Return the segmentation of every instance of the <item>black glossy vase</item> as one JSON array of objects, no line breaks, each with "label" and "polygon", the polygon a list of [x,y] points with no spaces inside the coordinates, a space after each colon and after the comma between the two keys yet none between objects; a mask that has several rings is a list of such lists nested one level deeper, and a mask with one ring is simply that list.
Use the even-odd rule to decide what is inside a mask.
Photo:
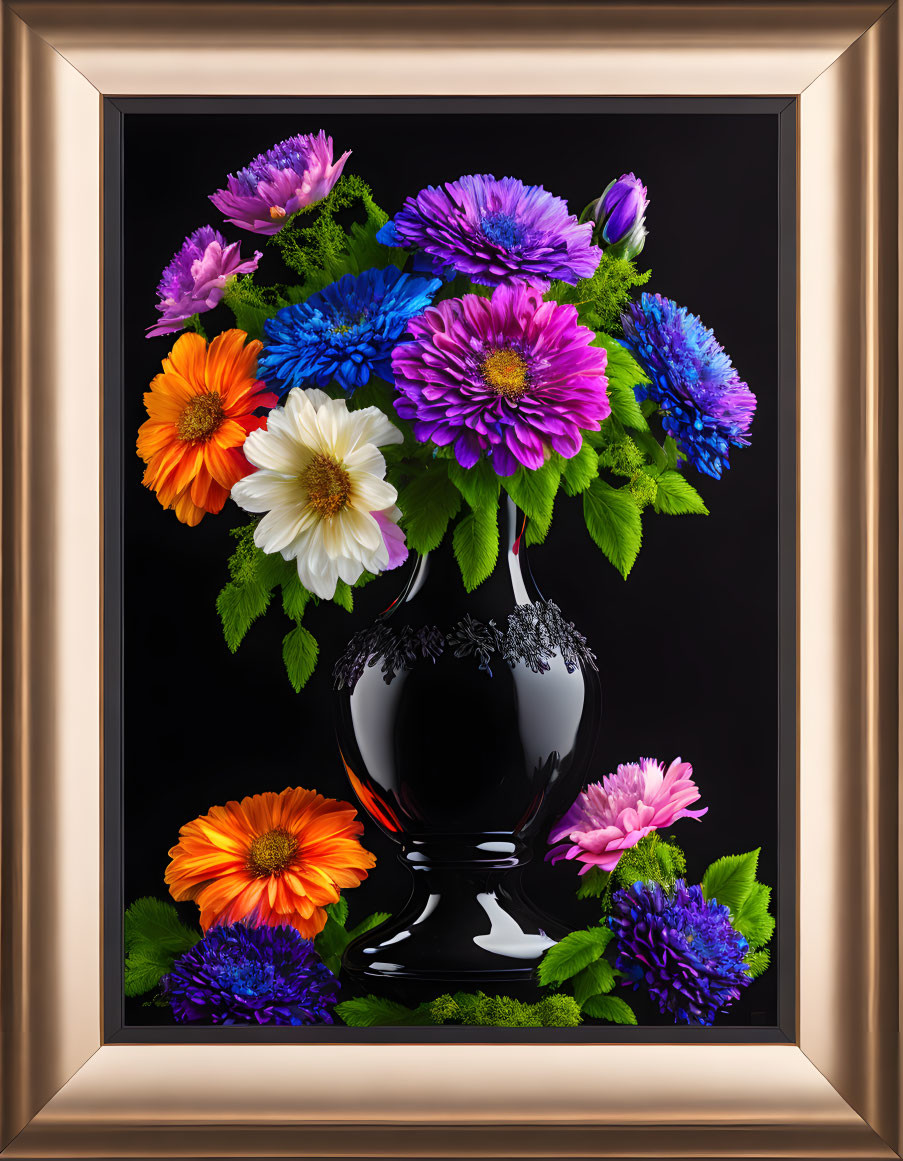
[{"label": "black glossy vase", "polygon": [[519,868],[530,859],[533,840],[546,837],[547,825],[569,807],[584,781],[600,718],[601,698],[594,657],[581,634],[537,590],[524,555],[523,518],[505,498],[500,511],[500,553],[494,573],[473,594],[466,593],[449,543],[418,561],[403,593],[369,628],[355,634],[334,668],[338,695],[338,741],[351,786],[366,813],[401,846],[400,857],[413,873],[413,894],[390,921],[349,945],[343,967],[362,987],[383,989],[394,981],[481,988],[529,981],[539,959],[567,931],[537,912],[521,895]]}]

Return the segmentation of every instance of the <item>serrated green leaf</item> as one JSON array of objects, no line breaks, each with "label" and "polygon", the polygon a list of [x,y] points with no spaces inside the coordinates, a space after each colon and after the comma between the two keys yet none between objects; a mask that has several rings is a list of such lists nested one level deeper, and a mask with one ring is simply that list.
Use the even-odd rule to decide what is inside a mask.
[{"label": "serrated green leaf", "polygon": [[297,572],[293,570],[291,574],[282,584],[283,609],[286,615],[292,620],[300,623],[302,619],[308,602],[312,595],[300,582]]},{"label": "serrated green leaf", "polygon": [[448,468],[449,479],[460,492],[471,509],[490,508],[497,505],[500,489],[499,477],[486,459],[480,459],[473,468],[464,469],[455,461],[449,461]]},{"label": "serrated green leaf", "polygon": [[366,1027],[386,1025],[412,1025],[424,1022],[420,1009],[410,1009],[403,1005],[384,998],[369,995],[364,997],[343,1001],[336,1005],[335,1011],[346,1025],[353,1027]]},{"label": "serrated green leaf", "polygon": [[349,909],[348,904],[344,897],[340,896],[337,902],[331,904],[327,904],[324,909],[331,920],[344,928],[347,922]]},{"label": "serrated green leaf", "polygon": [[375,912],[363,920],[348,932],[349,940],[353,940],[386,922],[391,918],[391,913]]},{"label": "serrated green leaf", "polygon": [[625,579],[633,566],[642,543],[642,523],[639,509],[627,490],[614,488],[602,479],[595,479],[583,493],[583,511],[587,528],[592,538]]},{"label": "serrated green leaf", "polygon": [[634,442],[652,463],[662,471],[668,467],[668,458],[665,451],[651,433],[647,432],[635,432],[632,436]]},{"label": "serrated green leaf", "polygon": [[761,947],[771,939],[775,928],[775,919],[769,912],[771,888],[764,884],[756,882],[747,898],[737,912],[732,912],[732,921],[734,926],[746,939],[751,949],[755,950]]},{"label": "serrated green leaf", "polygon": [[264,336],[264,324],[266,320],[275,316],[279,308],[275,306],[269,307],[258,306],[241,300],[237,295],[231,295],[227,292],[225,299],[235,318],[235,327],[245,332],[251,340],[262,340]]},{"label": "serrated green leaf", "polygon": [[716,899],[718,903],[728,907],[733,915],[737,915],[753,890],[758,857],[761,847],[744,854],[728,856],[719,859],[708,867],[703,876],[702,887],[704,898],[708,901]]},{"label": "serrated green leaf", "polygon": [[544,518],[533,518],[526,521],[525,541],[528,547],[544,543],[550,529],[554,509],[550,508]]},{"label": "serrated green leaf", "polygon": [[180,952],[188,949],[200,940],[201,935],[182,923],[173,905],[153,897],[142,897],[131,904],[124,913],[123,939],[125,948],[129,949],[140,943],[158,946],[171,951]]},{"label": "serrated green leaf", "polygon": [[547,528],[550,521],[555,496],[559,486],[561,470],[558,462],[550,459],[543,467],[533,470],[521,467],[511,476],[501,478],[501,485],[515,503],[532,521],[536,521],[540,528]]},{"label": "serrated green leaf", "polygon": [[470,592],[491,575],[497,561],[499,548],[498,513],[496,506],[489,509],[476,509],[459,520],[454,530],[453,541],[454,554],[459,566],[466,591]]},{"label": "serrated green leaf", "polygon": [[561,483],[567,496],[574,496],[584,491],[598,475],[599,466],[597,453],[589,441],[590,435],[598,433],[590,433],[585,436],[585,441],[577,454],[569,459],[563,461],[561,476]]},{"label": "serrated green leaf", "polygon": [[609,379],[608,388],[608,396],[611,406],[611,413],[625,426],[640,432],[648,431],[648,424],[642,413],[633,388],[613,379]]},{"label": "serrated green leaf", "polygon": [[560,983],[574,976],[588,965],[600,958],[612,937],[612,932],[606,926],[570,933],[548,950],[539,965],[538,972],[540,983],[544,985]]},{"label": "serrated green leaf", "polygon": [[335,592],[333,598],[334,603],[345,609],[349,613],[353,612],[353,596],[351,588],[347,583],[340,579],[337,582]]},{"label": "serrated green leaf", "polygon": [[231,652],[235,653],[252,623],[267,610],[270,599],[270,591],[257,583],[241,584],[229,581],[220,592],[216,601],[217,611],[220,617],[227,646]]},{"label": "serrated green leaf", "polygon": [[702,498],[696,490],[682,474],[675,470],[664,470],[657,477],[658,488],[654,505],[656,511],[671,515],[694,514],[708,514],[708,510]]},{"label": "serrated green leaf", "polygon": [[596,898],[601,897],[608,887],[612,873],[603,871],[598,867],[592,865],[587,872],[578,877],[578,886],[576,894],[577,899]]},{"label": "serrated green leaf", "polygon": [[300,692],[315,670],[319,649],[316,640],[310,632],[299,624],[283,640],[283,659],[289,680],[296,692]]},{"label": "serrated green leaf", "polygon": [[131,997],[143,995],[158,985],[162,977],[171,971],[176,955],[161,948],[148,945],[143,945],[125,954],[123,985],[125,995]]},{"label": "serrated green leaf", "polygon": [[761,975],[770,965],[770,953],[768,949],[763,948],[748,953],[744,961],[746,963],[750,976],[754,979]]},{"label": "serrated green leaf", "polygon": [[607,1020],[614,1023],[628,1025],[637,1025],[637,1019],[631,1007],[619,997],[608,995],[597,995],[589,998],[583,1008],[584,1014],[595,1018]]},{"label": "serrated green leaf", "polygon": [[450,519],[457,515],[461,505],[461,495],[448,478],[447,461],[435,460],[429,468],[424,470],[400,490],[398,501],[408,546],[414,552],[425,554],[437,548],[444,536]]},{"label": "serrated green leaf", "polygon": [[664,451],[666,459],[666,468],[669,470],[676,470],[678,463],[678,450],[676,442],[673,437],[667,436],[664,442]]},{"label": "serrated green leaf", "polygon": [[589,964],[573,978],[574,996],[581,1008],[589,997],[606,993],[615,985],[615,971],[607,960],[601,958]]}]

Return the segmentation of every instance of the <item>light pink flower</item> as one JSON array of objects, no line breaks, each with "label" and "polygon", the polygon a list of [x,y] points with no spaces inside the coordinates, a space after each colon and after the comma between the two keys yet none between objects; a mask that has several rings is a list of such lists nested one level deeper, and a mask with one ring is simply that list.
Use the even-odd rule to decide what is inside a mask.
[{"label": "light pink flower", "polygon": [[676,758],[665,773],[662,763],[646,758],[637,763],[619,765],[616,773],[605,776],[601,783],[589,784],[549,836],[549,842],[556,845],[545,856],[554,863],[562,858],[576,859],[584,864],[579,874],[585,874],[593,865],[609,872],[615,868],[623,852],[632,847],[653,830],[666,827],[682,817],[700,818],[708,808],[692,811],[686,808],[701,797],[692,777],[692,766]]}]

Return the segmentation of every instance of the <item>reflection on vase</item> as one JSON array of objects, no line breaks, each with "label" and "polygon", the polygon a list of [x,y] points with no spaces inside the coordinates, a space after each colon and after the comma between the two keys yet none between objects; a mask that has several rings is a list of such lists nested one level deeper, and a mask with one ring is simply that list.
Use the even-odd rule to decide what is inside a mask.
[{"label": "reflection on vase", "polygon": [[413,872],[414,890],[409,903],[384,925],[354,942],[346,952],[345,969],[363,985],[399,978],[476,987],[528,979],[541,956],[566,930],[539,914],[520,892],[518,869],[531,858],[531,845],[552,819],[569,807],[585,777],[598,728],[601,700],[595,659],[581,634],[537,591],[526,560],[522,519],[509,499],[500,510],[501,551],[493,574],[474,593],[466,594],[449,544],[419,560],[402,595],[368,628],[354,635],[336,665],[339,746],[352,789],[369,816],[401,845],[401,859]]}]

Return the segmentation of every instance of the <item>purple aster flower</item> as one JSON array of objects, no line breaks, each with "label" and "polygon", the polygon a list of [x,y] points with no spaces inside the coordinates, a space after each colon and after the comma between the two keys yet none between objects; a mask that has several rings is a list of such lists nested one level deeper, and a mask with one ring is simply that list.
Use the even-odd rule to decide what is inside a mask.
[{"label": "purple aster flower", "polygon": [[749,446],[749,433],[757,399],[739,375],[725,351],[697,316],[663,296],[643,293],[638,303],[632,303],[621,317],[624,336],[622,342],[643,368],[652,382],[635,388],[638,399],[651,398],[660,407],[664,430],[671,435],[696,469],[718,480],[729,465],[729,446]]},{"label": "purple aster flower", "polygon": [[400,416],[413,421],[416,439],[442,445],[454,444],[455,457],[463,467],[472,467],[485,452],[498,476],[512,475],[520,464],[535,470],[543,465],[551,448],[568,459],[580,451],[583,430],[597,430],[609,412],[605,349],[591,345],[596,335],[579,323],[576,307],[543,301],[540,290],[518,284],[497,286],[490,299],[476,295],[441,301],[407,324],[413,340],[394,348],[391,365],[400,396],[394,403]]},{"label": "purple aster flower", "polygon": [[333,140],[321,130],[318,134],[296,135],[279,143],[257,157],[235,175],[228,175],[227,188],[210,195],[210,200],[234,224],[253,232],[272,235],[280,230],[289,216],[327,196],[340,176],[350,151],[346,152],[333,163]]},{"label": "purple aster flower", "polygon": [[633,259],[642,251],[647,234],[644,215],[649,203],[645,185],[632,172],[610,183],[590,209],[590,213],[596,224],[596,232],[613,255]]},{"label": "purple aster flower", "polygon": [[430,186],[406,200],[404,207],[376,236],[384,244],[416,248],[432,258],[435,274],[450,268],[482,285],[494,286],[515,281],[546,289],[552,279],[573,284],[596,273],[602,252],[591,243],[593,223],[578,224],[576,217],[568,213],[567,203],[538,186],[528,186],[511,177],[498,180],[490,175],[467,175],[440,188]]},{"label": "purple aster flower", "polygon": [[617,968],[628,976],[624,983],[636,990],[643,981],[663,1014],[671,1012],[676,1022],[698,1025],[711,1025],[716,1015],[739,998],[741,988],[749,984],[751,977],[743,959],[749,948],[746,939],[732,926],[729,909],[713,900],[705,901],[700,885],[688,888],[682,878],[677,880],[670,894],[657,883],[637,882],[615,894],[609,924],[617,937]]},{"label": "purple aster flower", "polygon": [[170,973],[161,980],[163,995],[168,999],[177,1023],[309,1025],[334,1022],[328,1008],[336,1002],[339,986],[336,977],[322,964],[311,941],[304,939],[294,927],[232,925],[211,927],[202,940],[176,960]]},{"label": "purple aster flower", "polygon": [[228,244],[222,234],[207,225],[201,227],[188,236],[162,274],[157,290],[160,301],[156,308],[163,317],[147,329],[147,338],[183,330],[185,322],[195,314],[211,310],[221,301],[227,280],[237,274],[254,272],[262,255],[256,250],[253,257],[242,262],[239,242]]}]

